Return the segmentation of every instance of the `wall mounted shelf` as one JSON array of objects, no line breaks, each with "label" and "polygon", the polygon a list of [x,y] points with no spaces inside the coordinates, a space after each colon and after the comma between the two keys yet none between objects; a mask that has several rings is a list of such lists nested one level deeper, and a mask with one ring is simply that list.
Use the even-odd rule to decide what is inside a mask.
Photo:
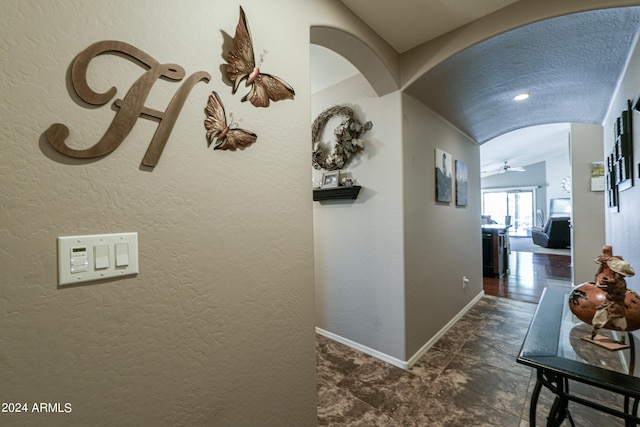
[{"label": "wall mounted shelf", "polygon": [[361,186],[339,186],[339,187],[320,189],[313,189],[313,200],[316,201],[330,200],[343,199],[356,199],[360,191]]}]

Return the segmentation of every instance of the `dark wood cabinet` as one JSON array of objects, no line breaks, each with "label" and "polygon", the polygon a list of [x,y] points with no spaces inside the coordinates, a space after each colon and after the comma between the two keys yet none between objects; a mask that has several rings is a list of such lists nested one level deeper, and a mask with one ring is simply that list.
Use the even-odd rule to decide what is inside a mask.
[{"label": "dark wood cabinet", "polygon": [[483,275],[489,277],[502,277],[508,272],[508,229],[506,226],[494,225],[482,225],[482,232],[483,258]]}]

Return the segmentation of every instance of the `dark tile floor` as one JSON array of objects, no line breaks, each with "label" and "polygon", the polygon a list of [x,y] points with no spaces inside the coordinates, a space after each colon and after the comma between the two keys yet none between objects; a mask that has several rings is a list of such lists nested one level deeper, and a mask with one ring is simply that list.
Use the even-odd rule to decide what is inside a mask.
[{"label": "dark tile floor", "polygon": [[[400,369],[322,336],[317,336],[318,408],[318,426],[421,426],[436,427],[499,426],[522,427],[529,425],[529,398],[536,379],[531,369],[519,364],[515,360],[537,304],[485,295],[409,370]],[[625,422],[575,404],[570,407],[575,426],[622,426]],[[552,394],[543,388],[538,406],[537,425],[546,425],[546,415],[553,401]],[[612,397],[606,393],[596,397],[603,402],[611,401]],[[566,419],[562,426],[570,426]],[[585,394],[593,391],[583,390]]]}]

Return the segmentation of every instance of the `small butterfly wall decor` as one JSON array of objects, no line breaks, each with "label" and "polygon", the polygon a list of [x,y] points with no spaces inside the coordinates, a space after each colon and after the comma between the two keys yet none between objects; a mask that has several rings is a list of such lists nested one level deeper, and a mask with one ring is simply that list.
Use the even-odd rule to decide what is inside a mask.
[{"label": "small butterfly wall decor", "polygon": [[294,89],[286,82],[279,77],[263,73],[256,67],[253,44],[245,13],[240,5],[240,16],[233,41],[233,46],[227,57],[227,74],[233,84],[232,94],[235,94],[241,82],[246,79],[245,86],[251,86],[249,93],[243,97],[241,101],[249,100],[255,107],[269,107],[270,100],[275,101],[286,99],[293,99],[295,94]]},{"label": "small butterfly wall decor", "polygon": [[[216,143],[214,149],[230,150],[234,151],[238,148],[243,148],[251,144],[256,141],[257,137],[255,133],[239,128],[230,128],[236,124],[234,123],[227,124],[226,113],[221,101],[217,93],[214,90],[210,95],[205,109],[207,116],[204,122],[209,147],[215,139]],[[231,114],[231,121],[234,119]]]}]

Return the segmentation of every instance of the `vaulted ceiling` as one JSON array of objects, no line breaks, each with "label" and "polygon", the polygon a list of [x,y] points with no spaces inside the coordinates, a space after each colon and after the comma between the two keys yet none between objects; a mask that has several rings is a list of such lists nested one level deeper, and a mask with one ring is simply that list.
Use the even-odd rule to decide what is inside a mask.
[{"label": "vaulted ceiling", "polygon": [[[500,34],[476,44],[450,57],[419,77],[405,88],[406,92],[417,98],[439,115],[481,144],[512,131],[536,125],[554,123],[581,123],[602,124],[640,29],[640,6],[587,11],[541,21]],[[400,53],[516,2],[507,0],[490,0],[479,2],[464,0],[400,0],[392,2],[363,0],[341,0]],[[515,102],[513,96],[526,91],[530,96],[526,101]]]},{"label": "vaulted ceiling", "polygon": [[[569,122],[599,124],[603,122],[640,27],[640,7],[590,11],[559,17],[535,23],[498,35],[460,52],[429,71],[405,90],[419,99],[432,109],[478,142],[483,143],[504,133],[532,125]],[[523,101],[514,101],[514,95],[527,92],[531,97]]]}]

